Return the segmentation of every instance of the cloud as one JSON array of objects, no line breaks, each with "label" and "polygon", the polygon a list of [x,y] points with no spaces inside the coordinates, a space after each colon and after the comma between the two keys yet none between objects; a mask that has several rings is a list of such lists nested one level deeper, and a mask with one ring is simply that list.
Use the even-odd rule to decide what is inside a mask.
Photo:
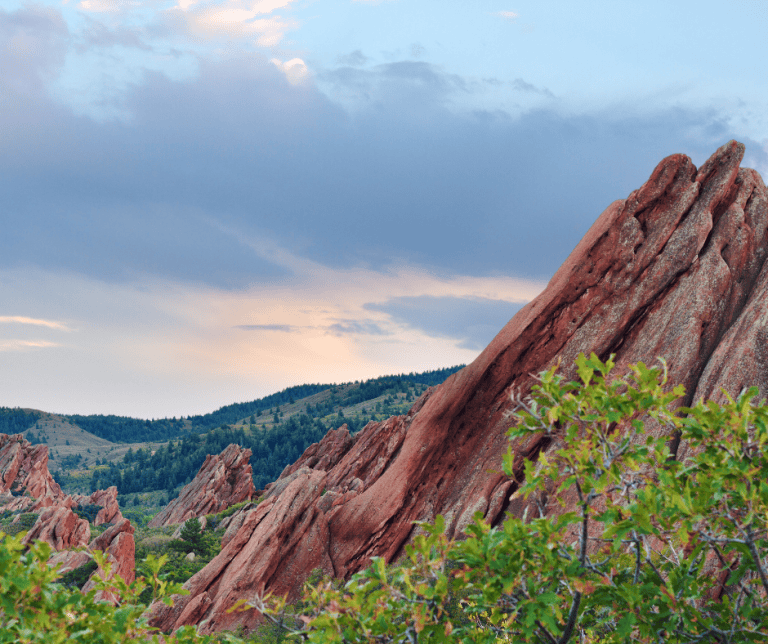
[{"label": "cloud", "polygon": [[183,1],[165,14],[169,26],[176,29],[180,28],[192,35],[213,39],[225,38],[230,39],[255,38],[258,45],[262,47],[274,47],[282,40],[286,32],[296,28],[298,24],[294,21],[277,15],[267,16],[277,9],[288,7],[294,0],[259,0],[255,2],[244,0],[231,0],[225,3],[217,2],[198,3]]},{"label": "cloud", "polygon": [[53,329],[67,331],[72,331],[69,327],[60,322],[49,320],[32,318],[21,316],[0,316],[0,323],[20,324],[38,326],[42,326]]},{"label": "cloud", "polygon": [[142,4],[135,0],[83,0],[78,4],[78,8],[86,12],[103,13],[117,13],[125,11],[127,9],[132,9],[140,6]]},{"label": "cloud", "polygon": [[354,335],[371,335],[378,336],[393,335],[392,331],[383,329],[380,323],[375,322],[368,320],[343,320],[324,327],[327,332],[337,336]]},{"label": "cloud", "polygon": [[144,51],[153,51],[153,47],[148,44],[148,39],[143,29],[132,27],[121,27],[111,28],[103,23],[86,15],[87,25],[79,34],[74,49],[79,53],[86,53],[95,49],[100,50],[116,47],[122,47]]},{"label": "cloud", "polygon": [[41,340],[4,340],[0,339],[0,352],[7,352],[11,351],[15,352],[32,350],[46,348],[60,347],[60,344],[53,342]]},{"label": "cloud", "polygon": [[361,335],[391,335],[393,332],[383,329],[380,324],[369,320],[341,320],[332,324],[315,326],[301,326],[286,324],[252,324],[236,325],[235,328],[247,331],[275,331],[287,333],[299,333],[309,331],[321,331],[336,336]]},{"label": "cloud", "polygon": [[383,312],[398,322],[419,330],[432,337],[451,338],[458,340],[458,347],[473,350],[482,350],[524,304],[478,297],[428,296],[407,296],[392,298],[382,303],[368,303],[363,306],[366,310]]},{"label": "cloud", "polygon": [[510,21],[515,21],[520,15],[516,13],[511,11],[500,11],[493,14]]},{"label": "cloud", "polygon": [[275,331],[289,333],[294,333],[300,330],[300,328],[294,325],[272,324],[245,324],[243,325],[236,325],[234,328],[247,331]]},{"label": "cloud", "polygon": [[[0,67],[10,70],[0,76],[0,188],[9,223],[0,239],[0,269],[40,266],[46,270],[72,272],[109,282],[177,281],[227,290],[292,281],[305,265],[336,268],[361,267],[380,273],[405,265],[424,267],[438,275],[512,275],[542,280],[551,276],[605,206],[640,186],[664,155],[685,151],[699,164],[728,138],[740,136],[720,110],[636,108],[644,101],[578,113],[562,113],[551,107],[521,113],[456,109],[455,104],[476,90],[471,82],[423,61],[401,61],[366,69],[346,67],[322,71],[293,86],[282,70],[259,53],[200,62],[198,75],[180,82],[150,71],[131,87],[120,107],[130,116],[125,122],[97,122],[74,115],[48,98],[42,78],[56,73],[68,32],[56,12],[29,9],[0,14],[0,34],[31,39],[29,60],[0,49]],[[320,88],[355,97],[345,107]],[[34,88],[23,95],[13,88]]]},{"label": "cloud", "polygon": [[554,99],[554,95],[548,88],[539,88],[532,84],[527,82],[520,78],[516,78],[512,83],[513,88],[516,90],[528,93],[532,93],[546,96]]},{"label": "cloud", "polygon": [[32,4],[13,12],[0,11],[0,41],[3,45],[0,49],[0,69],[4,70],[0,76],[0,118],[17,109],[24,111],[27,103],[33,96],[37,101],[46,96],[46,85],[55,77],[65,60],[69,31],[59,11]]},{"label": "cloud", "polygon": [[296,58],[283,62],[276,58],[271,58],[270,62],[283,72],[291,85],[296,85],[305,81],[308,77],[308,69],[304,61],[300,58]]},{"label": "cloud", "polygon": [[363,54],[361,50],[357,49],[345,55],[338,56],[336,59],[337,64],[345,66],[358,67],[365,65],[371,59]]}]

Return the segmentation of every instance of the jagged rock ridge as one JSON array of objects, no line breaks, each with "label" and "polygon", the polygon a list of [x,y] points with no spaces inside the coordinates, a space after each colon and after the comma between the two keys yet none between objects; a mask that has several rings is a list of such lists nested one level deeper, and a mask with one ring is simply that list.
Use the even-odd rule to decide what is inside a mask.
[{"label": "jagged rock ridge", "polygon": [[253,483],[252,468],[249,462],[252,451],[231,443],[220,455],[208,455],[193,481],[183,488],[179,496],[149,522],[149,527],[157,527],[174,524],[181,524],[189,519],[220,512],[231,505],[252,499],[256,491]]},{"label": "jagged rock ridge", "polygon": [[[103,550],[112,564],[112,575],[120,575],[128,584],[134,581],[135,558],[134,527],[121,514],[117,501],[117,488],[113,487],[95,492],[89,496],[81,495],[70,496],[65,494],[48,471],[48,448],[44,445],[33,445],[20,434],[10,435],[0,434],[0,511],[40,511],[37,520],[24,537],[25,544],[39,539],[46,542],[56,551],[49,562],[51,565],[60,564],[63,573],[85,564],[89,557],[86,552],[73,550],[87,546],[91,550]],[[91,534],[89,521],[81,518],[72,510],[80,506],[102,506],[93,522],[97,525],[112,523],[110,527],[89,543]],[[83,588],[87,591],[94,584],[90,579]]]},{"label": "jagged rock ridge", "polygon": [[[444,514],[450,536],[458,536],[479,510],[492,525],[501,522],[506,512],[523,513],[526,504],[515,496],[516,483],[500,472],[513,389],[525,395],[533,383],[532,377],[560,358],[568,377],[577,353],[594,351],[603,358],[615,352],[619,370],[638,360],[667,359],[671,381],[684,383],[691,399],[717,397],[721,387],[735,395],[746,385],[755,384],[768,396],[768,271],[764,265],[768,246],[768,191],[756,171],[740,168],[745,146],[732,140],[721,148],[699,169],[684,155],[672,155],[661,162],[643,186],[604,211],[542,292],[513,318],[473,363],[424,395],[406,416],[367,425],[356,438],[330,435],[271,487],[267,500],[241,514],[220,555],[185,584],[191,592],[173,607],[153,606],[153,622],[167,630],[186,624],[198,624],[203,632],[258,624],[257,612],[225,613],[238,598],[266,589],[295,598],[302,581],[315,566],[342,577],[365,566],[374,554],[395,559],[413,533],[413,522]],[[522,476],[524,462],[550,447],[545,437],[532,437],[514,444],[516,478]]]}]

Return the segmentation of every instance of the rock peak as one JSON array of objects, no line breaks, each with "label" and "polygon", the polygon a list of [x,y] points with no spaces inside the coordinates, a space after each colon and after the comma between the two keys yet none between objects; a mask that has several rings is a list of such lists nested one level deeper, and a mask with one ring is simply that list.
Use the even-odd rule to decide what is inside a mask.
[{"label": "rock peak", "polygon": [[[300,583],[315,566],[342,578],[365,566],[373,555],[396,559],[413,534],[413,522],[445,515],[449,537],[458,537],[478,511],[492,524],[499,524],[507,512],[522,514],[526,504],[515,496],[516,482],[501,473],[501,454],[506,453],[511,391],[529,392],[535,375],[561,359],[566,377],[573,377],[573,362],[579,353],[615,354],[619,371],[631,363],[665,357],[672,381],[685,384],[689,401],[718,396],[721,387],[735,395],[747,384],[755,384],[768,397],[768,235],[768,190],[755,170],[740,168],[745,146],[732,140],[718,149],[698,170],[687,155],[675,154],[662,160],[642,187],[609,206],[598,218],[540,295],[516,314],[474,362],[422,396],[407,415],[368,425],[347,445],[342,436],[329,434],[270,488],[270,498],[245,513],[222,553],[186,584],[191,594],[178,600],[175,608],[154,607],[153,622],[167,630],[193,622],[204,632],[257,624],[260,616],[254,611],[234,615],[226,612],[239,595],[263,589],[296,598]],[[546,437],[531,437],[513,444],[516,480],[523,476],[523,463],[550,447]]]}]

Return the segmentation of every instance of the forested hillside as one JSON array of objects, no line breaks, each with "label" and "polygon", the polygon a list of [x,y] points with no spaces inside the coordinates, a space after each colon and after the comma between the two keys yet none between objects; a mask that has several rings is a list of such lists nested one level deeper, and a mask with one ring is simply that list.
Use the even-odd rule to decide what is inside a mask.
[{"label": "forested hillside", "polygon": [[18,408],[14,408],[0,407],[0,433],[9,434],[15,434],[22,433],[34,425],[41,416],[39,413]]},{"label": "forested hillside", "polygon": [[[163,441],[181,437],[191,433],[201,433],[222,425],[231,425],[252,417],[251,422],[262,424],[255,419],[265,413],[274,414],[276,409],[327,390],[345,390],[345,396],[334,400],[311,413],[312,417],[322,415],[323,410],[327,413],[341,405],[346,406],[373,399],[389,392],[402,391],[413,385],[431,386],[441,383],[450,375],[465,366],[464,365],[424,372],[385,376],[361,382],[347,383],[341,385],[329,384],[308,384],[289,387],[282,391],[250,402],[230,404],[206,415],[189,416],[185,419],[167,419],[147,420],[111,415],[73,415],[65,417],[72,423],[97,436],[113,442],[137,443],[151,441]],[[36,419],[31,419],[28,426],[33,425]]]},{"label": "forested hillside", "polygon": [[[274,405],[264,407],[262,399],[248,405],[260,404],[260,408],[239,424],[241,412],[256,409],[247,405],[232,405],[224,409],[236,421],[207,432],[191,431],[151,453],[148,449],[129,450],[121,462],[105,464],[94,470],[90,482],[90,491],[116,485],[120,494],[166,490],[169,494],[193,478],[208,455],[220,453],[229,444],[236,443],[251,450],[255,486],[259,489],[277,478],[285,466],[295,461],[309,445],[320,440],[329,431],[346,423],[353,434],[370,421],[380,420],[406,411],[430,384],[438,384],[461,366],[405,376],[387,376],[364,382],[325,386],[329,391],[321,401],[311,402],[294,399],[292,394],[310,389],[291,388],[267,398]],[[282,418],[281,400],[285,410],[303,410]]]}]

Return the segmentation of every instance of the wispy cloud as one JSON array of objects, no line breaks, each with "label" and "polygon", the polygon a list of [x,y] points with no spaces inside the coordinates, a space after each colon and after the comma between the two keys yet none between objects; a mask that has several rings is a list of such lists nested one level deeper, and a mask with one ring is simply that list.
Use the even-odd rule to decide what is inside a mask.
[{"label": "wispy cloud", "polygon": [[356,67],[364,65],[371,59],[367,56],[359,49],[357,49],[346,55],[341,55],[337,56],[336,61],[340,65]]},{"label": "wispy cloud", "polygon": [[0,352],[11,351],[21,351],[33,349],[49,348],[62,346],[58,343],[39,340],[19,340],[13,339],[11,340],[0,340]]},{"label": "wispy cloud", "polygon": [[532,93],[547,96],[554,99],[554,95],[548,88],[540,88],[520,78],[516,78],[511,84],[516,90],[528,93]]},{"label": "wispy cloud", "polygon": [[0,323],[21,324],[47,327],[48,328],[66,331],[71,331],[71,329],[62,323],[57,321],[33,318],[22,316],[0,316]]},{"label": "wispy cloud", "polygon": [[343,320],[330,325],[325,328],[328,333],[338,336],[351,335],[378,335],[380,336],[391,335],[394,333],[383,328],[380,323],[367,320]]},{"label": "wispy cloud", "polygon": [[247,331],[274,331],[290,333],[299,331],[301,328],[294,325],[282,324],[246,324],[242,325],[236,325],[234,328]]},{"label": "wispy cloud", "polygon": [[512,21],[516,20],[520,15],[516,13],[511,11],[500,11],[493,14],[498,16],[507,20]]},{"label": "wispy cloud", "polygon": [[272,331],[288,333],[298,333],[310,331],[318,331],[339,337],[351,335],[376,335],[381,336],[394,334],[393,332],[385,329],[378,323],[370,320],[350,320],[341,320],[325,325],[316,325],[300,326],[288,324],[249,324],[237,325],[233,328],[248,331]]},{"label": "wispy cloud", "polygon": [[78,8],[86,12],[103,13],[117,13],[140,6],[141,3],[135,0],[83,0],[78,4]]}]

